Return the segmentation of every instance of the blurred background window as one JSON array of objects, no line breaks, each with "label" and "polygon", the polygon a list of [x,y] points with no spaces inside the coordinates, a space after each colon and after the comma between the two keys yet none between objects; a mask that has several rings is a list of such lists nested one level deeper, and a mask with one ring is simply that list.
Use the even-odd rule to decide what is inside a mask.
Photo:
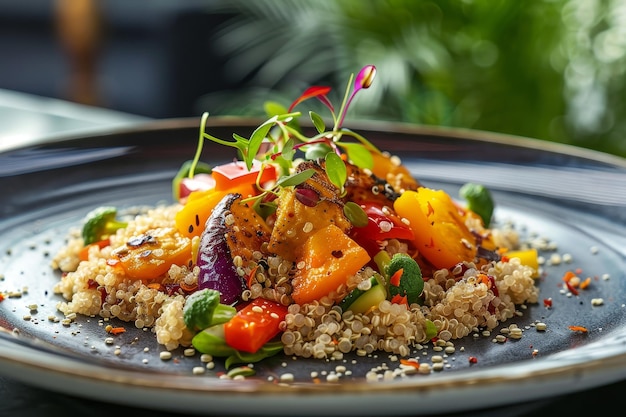
[{"label": "blurred background window", "polygon": [[478,129],[572,144],[626,156],[626,85],[626,2],[619,0],[253,0],[54,0],[0,0],[0,88],[59,98],[155,118],[196,117],[206,110],[212,114],[262,115],[265,100],[281,101],[286,106],[310,84],[331,85],[336,102],[342,97],[347,78],[368,63],[378,66],[378,75],[373,87],[355,101],[348,117]]}]

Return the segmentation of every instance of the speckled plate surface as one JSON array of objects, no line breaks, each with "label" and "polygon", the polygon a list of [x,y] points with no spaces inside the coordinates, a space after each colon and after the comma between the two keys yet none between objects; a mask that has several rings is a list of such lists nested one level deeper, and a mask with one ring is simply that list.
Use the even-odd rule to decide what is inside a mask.
[{"label": "speckled plate surface", "polygon": [[[626,160],[606,155],[532,140],[473,131],[424,128],[393,124],[360,124],[352,127],[382,148],[398,155],[424,185],[445,190],[455,197],[464,182],[481,182],[490,188],[497,204],[495,215],[498,221],[514,220],[523,234],[548,238],[557,248],[541,254],[547,259],[556,254],[572,261],[545,265],[540,287],[540,303],[518,309],[521,314],[498,328],[514,323],[525,330],[522,339],[494,342],[495,333],[455,341],[456,351],[447,355],[431,349],[414,352],[423,361],[442,354],[446,365],[442,371],[370,383],[364,380],[365,372],[382,363],[392,370],[399,364],[383,352],[374,357],[348,357],[343,361],[323,361],[277,356],[256,365],[257,376],[243,381],[219,380],[220,364],[201,375],[192,375],[192,368],[203,365],[198,355],[187,356],[179,349],[169,361],[159,360],[160,348],[152,333],[127,326],[129,331],[117,336],[113,345],[105,343],[106,333],[99,318],[80,317],[66,326],[55,306],[62,299],[51,290],[59,275],[48,266],[53,253],[61,247],[68,228],[78,225],[86,212],[99,205],[113,204],[121,208],[170,201],[170,181],[182,162],[194,156],[200,120],[184,119],[154,122],[120,130],[70,137],[57,137],[43,143],[0,153],[0,290],[6,297],[0,304],[0,373],[28,384],[81,397],[141,407],[198,414],[243,415],[424,415],[468,411],[543,399],[625,379],[626,369]],[[209,119],[211,133],[228,139],[234,131],[248,135],[259,121],[234,118]],[[578,269],[580,276],[592,278],[590,286],[576,295],[563,293],[561,278],[565,271]],[[232,160],[232,149],[206,143],[203,155],[215,163]],[[339,365],[347,370],[333,383],[323,377],[336,371]],[[277,385],[278,376],[292,373],[295,381]],[[538,332],[533,325],[537,320],[547,324],[546,332]],[[570,325],[587,327],[588,333],[571,332]],[[318,384],[310,377],[313,370],[321,376]],[[542,300],[552,298],[552,308],[546,308]],[[603,299],[603,305],[592,306],[593,299]]]}]

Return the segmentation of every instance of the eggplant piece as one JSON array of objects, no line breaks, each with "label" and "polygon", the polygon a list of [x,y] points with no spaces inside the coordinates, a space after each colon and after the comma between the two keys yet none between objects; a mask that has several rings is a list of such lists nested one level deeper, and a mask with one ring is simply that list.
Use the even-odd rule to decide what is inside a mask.
[{"label": "eggplant piece", "polygon": [[232,193],[226,195],[216,206],[207,220],[201,236],[196,264],[200,269],[198,280],[198,288],[203,289],[207,288],[219,291],[222,304],[233,305],[240,301],[242,292],[248,287],[245,280],[238,272],[233,258],[240,257],[243,265],[247,265],[254,260],[253,255],[255,251],[262,251],[263,243],[269,241],[271,230],[250,204],[242,202],[242,194]]}]

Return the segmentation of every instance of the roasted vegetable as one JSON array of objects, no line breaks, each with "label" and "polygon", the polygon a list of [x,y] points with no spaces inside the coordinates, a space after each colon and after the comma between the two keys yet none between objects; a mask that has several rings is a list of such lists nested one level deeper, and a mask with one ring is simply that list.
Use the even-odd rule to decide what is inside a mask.
[{"label": "roasted vegetable", "polygon": [[228,370],[232,365],[242,363],[255,363],[283,351],[283,344],[279,341],[268,342],[254,353],[240,351],[227,344],[224,335],[224,324],[219,324],[208,328],[198,333],[193,337],[192,342],[193,347],[199,352],[209,354],[215,357],[226,357],[225,366]]},{"label": "roasted vegetable", "polygon": [[238,311],[236,315],[224,324],[224,337],[228,345],[239,351],[251,353],[255,353],[263,346],[277,335],[280,331],[280,324],[284,320],[287,313],[287,307],[275,302],[261,298],[256,298],[242,309]]},{"label": "roasted vegetable", "polygon": [[221,303],[230,305],[239,301],[242,291],[247,287],[243,278],[238,272],[238,266],[234,262],[244,266],[253,260],[254,251],[261,251],[263,243],[268,241],[271,231],[264,221],[249,204],[243,203],[241,194],[227,194],[217,205],[208,219],[204,230],[201,236],[196,264],[200,269],[198,280],[199,289],[209,288],[221,292]]},{"label": "roasted vegetable", "polygon": [[163,227],[148,231],[132,238],[113,252],[113,257],[106,262],[111,266],[122,268],[128,277],[154,282],[160,281],[172,265],[191,265],[192,248],[191,241],[178,233],[175,228]]},{"label": "roasted vegetable", "polygon": [[212,175],[216,182],[216,190],[228,190],[240,185],[261,183],[262,184],[268,181],[272,181],[276,180],[276,168],[272,165],[263,165],[259,162],[255,160],[250,168],[247,168],[245,163],[238,161],[220,165],[213,168]]},{"label": "roasted vegetable", "polygon": [[394,210],[399,216],[407,219],[415,235],[414,243],[418,251],[436,268],[452,268],[458,263],[464,261],[474,261],[477,251],[476,238],[464,223],[464,218],[459,208],[447,193],[442,190],[435,190],[421,186],[417,191],[405,191],[394,203]]},{"label": "roasted vegetable", "polygon": [[539,276],[539,262],[537,249],[533,248],[528,249],[514,250],[505,252],[503,257],[504,259],[519,258],[521,264],[528,266],[534,269],[533,277],[536,278]]},{"label": "roasted vegetable", "polygon": [[404,253],[397,253],[392,256],[390,261],[386,267],[386,275],[388,278],[388,290],[389,296],[392,300],[396,297],[404,298],[405,296],[408,305],[422,303],[422,294],[424,286],[424,282],[420,268],[416,261],[408,255]]},{"label": "roasted vegetable", "polygon": [[292,297],[296,303],[302,304],[318,300],[338,289],[341,284],[345,285],[350,276],[355,274],[365,265],[369,262],[370,258],[366,251],[350,238],[337,226],[331,224],[309,236],[299,251],[298,262],[303,262],[303,267],[296,270],[292,283]]},{"label": "roasted vegetable", "polygon": [[189,195],[184,207],[176,213],[175,220],[176,226],[180,233],[190,238],[201,235],[213,210],[222,199],[228,194],[236,193],[246,197],[255,193],[254,185],[244,184],[232,188],[226,191],[218,191],[214,189],[193,192]]},{"label": "roasted vegetable", "polygon": [[116,219],[117,211],[117,207],[108,206],[104,206],[95,209],[88,213],[85,218],[82,230],[82,236],[85,246],[89,245],[96,242],[107,239],[110,235],[119,229],[127,227],[127,222]]},{"label": "roasted vegetable", "polygon": [[484,185],[472,183],[466,183],[459,189],[459,195],[466,200],[468,209],[474,212],[480,216],[485,227],[489,227],[492,217],[494,209],[494,202],[488,189]]},{"label": "roasted vegetable", "polygon": [[387,299],[387,293],[381,276],[377,274],[368,279],[364,280],[343,299],[339,305],[343,311],[351,310],[354,314],[365,313],[372,308],[376,306],[382,301]]},{"label": "roasted vegetable", "polygon": [[375,202],[368,201],[360,203],[368,219],[367,224],[363,227],[353,227],[350,231],[349,235],[360,245],[365,248],[372,257],[376,255],[380,249],[380,242],[390,239],[396,239],[408,241],[413,241],[414,237],[414,231],[398,217],[389,206],[383,206]]},{"label": "roasted vegetable", "polygon": [[197,291],[188,296],[185,302],[183,310],[183,317],[185,324],[189,330],[196,332],[201,331],[209,327],[226,322],[235,315],[237,311],[234,307],[220,303],[220,293],[215,290],[205,288]]},{"label": "roasted vegetable", "polygon": [[372,171],[374,175],[386,181],[397,192],[401,192],[407,190],[417,190],[421,185],[411,174],[409,170],[405,167],[397,157],[393,158],[387,153],[379,152],[371,152],[374,160]]}]

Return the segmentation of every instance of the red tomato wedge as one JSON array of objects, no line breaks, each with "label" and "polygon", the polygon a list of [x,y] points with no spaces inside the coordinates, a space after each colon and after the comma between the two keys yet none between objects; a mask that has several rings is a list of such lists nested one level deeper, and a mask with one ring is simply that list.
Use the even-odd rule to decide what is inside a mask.
[{"label": "red tomato wedge", "polygon": [[[215,181],[215,190],[226,190],[240,185],[249,184],[255,184],[262,167],[261,162],[255,161],[249,171],[244,162],[238,161],[233,162],[217,166],[212,169],[212,176]],[[263,169],[259,183],[262,184],[268,181],[276,180],[276,171],[273,165],[266,165]]]},{"label": "red tomato wedge", "polygon": [[224,335],[226,343],[230,346],[238,350],[253,353],[257,352],[262,346],[276,336],[280,331],[280,323],[284,320],[287,313],[287,307],[275,302],[261,298],[257,298],[242,309],[238,311],[236,315],[224,324]]}]

